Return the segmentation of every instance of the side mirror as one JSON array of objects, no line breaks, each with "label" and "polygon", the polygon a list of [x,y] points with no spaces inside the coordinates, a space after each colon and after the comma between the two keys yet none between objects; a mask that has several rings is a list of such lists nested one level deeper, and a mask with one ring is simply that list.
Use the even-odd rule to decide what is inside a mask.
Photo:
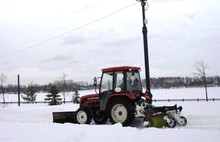
[{"label": "side mirror", "polygon": [[97,86],[97,79],[98,78],[94,77],[94,81],[93,85],[94,85],[96,89]]}]

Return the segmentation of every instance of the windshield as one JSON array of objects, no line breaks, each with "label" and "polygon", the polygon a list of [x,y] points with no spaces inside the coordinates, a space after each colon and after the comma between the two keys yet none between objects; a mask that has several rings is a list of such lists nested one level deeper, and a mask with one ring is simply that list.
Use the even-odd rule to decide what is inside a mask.
[{"label": "windshield", "polygon": [[113,84],[113,73],[111,72],[106,72],[108,73],[104,73],[102,77],[101,85],[100,92],[101,93],[105,91],[113,90],[112,87],[113,87],[112,82]]},{"label": "windshield", "polygon": [[[139,72],[137,71],[118,71],[114,72],[109,72],[103,73],[103,74],[100,86],[100,93],[102,93],[106,91],[123,92],[142,92],[141,80],[140,79]],[[113,82],[114,80],[114,84]]]}]

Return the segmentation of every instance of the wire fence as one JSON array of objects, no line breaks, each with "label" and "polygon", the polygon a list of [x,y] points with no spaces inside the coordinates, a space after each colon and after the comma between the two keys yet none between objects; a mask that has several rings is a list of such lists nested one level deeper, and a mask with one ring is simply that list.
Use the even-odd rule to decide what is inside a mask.
[{"label": "wire fence", "polygon": [[197,98],[195,99],[155,99],[151,101],[156,102],[191,102],[189,101],[194,102],[192,101],[197,102],[208,101],[206,102],[213,101],[220,101],[220,98],[215,98],[205,99]]},{"label": "wire fence", "polygon": [[[19,103],[22,104],[47,104],[50,102],[45,101],[41,101],[27,102],[23,101]],[[0,104],[17,104],[20,102],[14,101],[11,101],[7,102],[0,102]],[[74,105],[74,102],[72,101],[64,101],[66,102],[62,102],[62,104],[69,103],[73,103]]]},{"label": "wire fence", "polygon": [[[151,101],[156,102],[201,102],[208,101],[206,102],[220,101],[220,98],[211,98],[207,99],[197,98],[195,99],[154,99]],[[19,103],[21,104],[46,104],[49,102],[45,101],[41,101],[27,102],[22,101],[22,102]],[[0,102],[0,104],[18,104],[18,102],[14,101],[9,101],[11,102]],[[66,101],[61,103],[64,103],[62,104],[69,103],[73,103],[74,105],[74,102],[72,101]]]}]

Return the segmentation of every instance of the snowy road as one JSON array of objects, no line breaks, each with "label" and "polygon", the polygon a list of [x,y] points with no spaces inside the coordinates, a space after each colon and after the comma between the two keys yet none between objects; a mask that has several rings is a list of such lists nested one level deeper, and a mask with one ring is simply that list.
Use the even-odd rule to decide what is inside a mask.
[{"label": "snowy road", "polygon": [[[188,124],[184,127],[177,127],[172,129],[166,128],[159,129],[157,128],[144,128],[140,126],[140,120],[135,120],[131,127],[123,127],[119,124],[111,125],[112,124],[100,125],[95,125],[94,123],[90,125],[82,125],[66,123],[67,124],[58,124],[52,123],[52,112],[57,111],[77,110],[78,105],[68,104],[57,106],[49,106],[45,104],[22,104],[19,108],[16,104],[0,105],[0,141],[3,142],[86,142],[90,141],[95,142],[132,142],[136,141],[157,142],[184,142],[188,141],[193,142],[219,142],[220,138],[220,101],[216,101],[214,102],[158,102],[153,105],[172,105],[176,104],[183,106],[183,114],[188,120]],[[215,92],[216,96],[220,93],[219,88]],[[178,94],[178,90],[172,90]]]}]

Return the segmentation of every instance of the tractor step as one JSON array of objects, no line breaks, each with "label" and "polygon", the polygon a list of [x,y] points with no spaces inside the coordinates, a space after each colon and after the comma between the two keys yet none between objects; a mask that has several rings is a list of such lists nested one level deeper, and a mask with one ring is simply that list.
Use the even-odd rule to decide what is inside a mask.
[{"label": "tractor step", "polygon": [[72,123],[76,123],[75,119],[75,115],[76,111],[67,111],[65,112],[53,112],[53,122],[56,123],[68,123],[66,122]]}]

